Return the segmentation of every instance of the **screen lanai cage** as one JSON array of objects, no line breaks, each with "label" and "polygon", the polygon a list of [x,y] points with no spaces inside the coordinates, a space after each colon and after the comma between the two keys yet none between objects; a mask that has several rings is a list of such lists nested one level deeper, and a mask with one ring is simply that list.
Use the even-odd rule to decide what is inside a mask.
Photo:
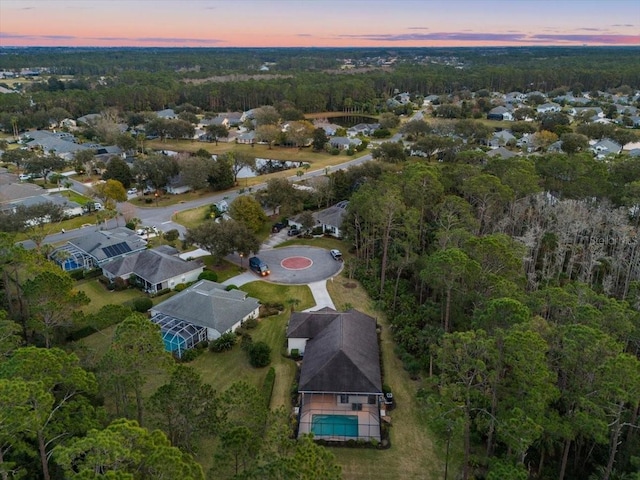
[{"label": "screen lanai cage", "polygon": [[185,351],[192,348],[199,343],[207,340],[207,328],[197,326],[164,314],[157,314],[150,319],[156,324],[160,326],[163,340],[166,350],[181,358]]},{"label": "screen lanai cage", "polygon": [[90,255],[75,246],[71,244],[67,244],[56,249],[49,257],[56,263],[61,266],[64,271],[70,271],[80,269],[89,270],[96,267],[95,259]]}]

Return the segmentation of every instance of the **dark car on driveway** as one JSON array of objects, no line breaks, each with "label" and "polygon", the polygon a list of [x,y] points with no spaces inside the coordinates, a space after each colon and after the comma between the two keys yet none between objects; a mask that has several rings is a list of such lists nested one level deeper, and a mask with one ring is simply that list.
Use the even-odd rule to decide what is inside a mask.
[{"label": "dark car on driveway", "polygon": [[249,260],[249,265],[251,270],[252,270],[256,273],[261,276],[266,276],[270,274],[269,266],[258,257],[251,257]]},{"label": "dark car on driveway", "polygon": [[300,230],[296,228],[291,228],[287,233],[288,236],[297,236],[301,234],[301,230]]},{"label": "dark car on driveway", "polygon": [[273,225],[272,230],[273,233],[277,233],[279,232],[287,226],[287,224],[283,222],[278,222]]}]

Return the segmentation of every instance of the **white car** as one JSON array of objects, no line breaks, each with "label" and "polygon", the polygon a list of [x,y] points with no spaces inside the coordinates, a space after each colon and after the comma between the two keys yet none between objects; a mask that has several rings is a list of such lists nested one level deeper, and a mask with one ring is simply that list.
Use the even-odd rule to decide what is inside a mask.
[{"label": "white car", "polygon": [[19,180],[21,181],[25,181],[31,179],[31,175],[29,174],[20,174],[19,176]]},{"label": "white car", "polygon": [[137,188],[130,188],[127,192],[128,195],[133,195],[137,194],[138,191]]},{"label": "white car", "polygon": [[336,249],[333,249],[329,251],[331,255],[336,261],[342,261],[342,255],[340,251]]}]

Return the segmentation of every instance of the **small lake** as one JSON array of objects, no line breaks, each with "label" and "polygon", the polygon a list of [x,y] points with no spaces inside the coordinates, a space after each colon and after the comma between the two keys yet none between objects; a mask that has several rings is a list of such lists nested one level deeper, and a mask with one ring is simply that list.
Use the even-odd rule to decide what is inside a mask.
[{"label": "small lake", "polygon": [[346,114],[342,116],[331,117],[327,119],[330,123],[334,123],[341,126],[345,128],[349,128],[361,123],[378,123],[378,120],[374,117],[362,115]]}]

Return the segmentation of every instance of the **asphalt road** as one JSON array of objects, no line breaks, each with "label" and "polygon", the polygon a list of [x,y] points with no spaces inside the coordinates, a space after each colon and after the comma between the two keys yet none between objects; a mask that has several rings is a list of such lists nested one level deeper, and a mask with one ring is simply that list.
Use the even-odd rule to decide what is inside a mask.
[{"label": "asphalt road", "polygon": [[[273,249],[266,249],[259,252],[258,257],[269,266],[270,274],[266,277],[261,277],[250,270],[247,272],[257,280],[265,280],[273,283],[303,285],[332,278],[342,270],[343,262],[334,260],[328,251],[322,248],[309,246],[292,246]],[[299,258],[306,260],[308,264],[304,264],[299,268],[287,268],[286,259]],[[230,255],[228,259],[238,264],[248,268],[248,259],[241,259],[236,255]]]},{"label": "asphalt road", "polygon": [[[182,239],[186,231],[185,227],[173,221],[173,216],[179,212],[218,202],[224,199],[230,203],[241,194],[239,188],[206,196],[199,199],[189,201],[166,207],[135,207],[135,216],[140,219],[143,226],[155,226],[160,230],[164,232],[174,229],[178,230]],[[106,230],[125,225],[124,219],[120,217],[108,221],[100,225],[90,225],[77,229],[50,235],[45,238],[42,244],[54,244],[80,237],[88,232],[102,229]],[[328,173],[350,168],[373,159],[370,153],[361,157],[330,167],[326,171],[322,169],[308,172],[301,176],[293,175],[287,178],[291,181],[299,181],[316,177],[322,176]],[[90,188],[81,182],[71,179],[73,185],[72,189],[82,194],[87,194]],[[266,187],[266,182],[252,186],[252,192],[258,191]],[[34,244],[30,241],[20,242],[27,248],[33,248]],[[120,204],[121,211],[124,204]],[[249,194],[248,191],[242,194]]]}]

